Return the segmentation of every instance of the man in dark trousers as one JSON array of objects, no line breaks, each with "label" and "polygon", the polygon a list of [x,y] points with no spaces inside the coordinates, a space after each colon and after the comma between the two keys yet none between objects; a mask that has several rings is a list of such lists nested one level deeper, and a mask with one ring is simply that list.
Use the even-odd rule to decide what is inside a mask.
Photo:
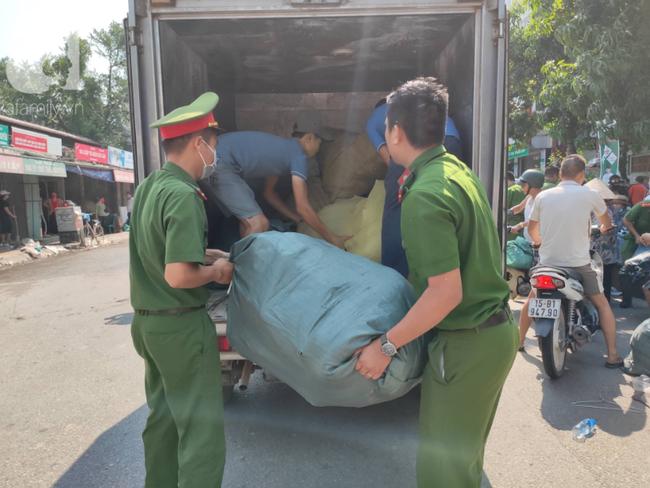
[{"label": "man in dark trousers", "polygon": [[167,161],[163,167],[145,179],[138,187],[131,216],[130,259],[131,303],[136,312],[131,329],[135,348],[145,361],[145,386],[149,414],[143,436],[145,450],[146,488],[201,488],[221,486],[225,459],[225,448],[220,363],[215,327],[205,308],[208,295],[204,285],[213,282],[228,284],[232,279],[233,265],[225,258],[205,267],[207,225],[203,201],[205,197],[197,185],[198,180],[208,176],[214,167],[217,141],[216,124],[212,113],[218,102],[218,95],[208,92],[188,106],[178,108],[151,125],[159,129]]},{"label": "man in dark trousers", "polygon": [[359,351],[356,369],[368,379],[379,379],[399,348],[428,332],[433,337],[428,345],[428,361],[423,375],[420,411],[420,442],[417,463],[418,488],[480,488],[484,450],[503,386],[516,354],[518,339],[517,329],[508,306],[508,286],[502,276],[500,242],[486,194],[477,176],[460,160],[446,151],[443,142],[448,99],[446,89],[433,78],[420,78],[404,84],[388,97],[386,140],[392,160],[412,171],[402,189],[402,233],[409,269],[409,278],[419,298],[407,315],[388,332]]},{"label": "man in dark trousers", "polygon": [[[384,182],[386,193],[382,221],[381,244],[381,263],[394,269],[404,276],[408,277],[408,268],[406,256],[402,244],[402,238],[400,228],[401,202],[398,196],[401,178],[408,174],[408,170],[392,161],[388,149],[385,138],[386,118],[388,108],[385,98],[378,102],[366,125],[367,135],[380,156],[387,166],[387,171]],[[462,154],[462,148],[460,134],[453,120],[449,116],[446,121],[444,145],[447,151],[461,158]]]}]

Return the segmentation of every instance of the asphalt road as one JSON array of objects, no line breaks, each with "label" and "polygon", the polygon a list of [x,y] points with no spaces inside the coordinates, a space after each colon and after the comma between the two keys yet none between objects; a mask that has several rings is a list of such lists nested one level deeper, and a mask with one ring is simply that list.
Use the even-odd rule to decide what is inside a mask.
[{"label": "asphalt road", "polygon": [[[125,244],[67,255],[0,272],[0,393],[0,487],[116,488],[142,486],[144,471],[140,435],[146,416],[143,385],[143,364],[132,348],[129,326],[132,317],[128,299],[127,248]],[[648,409],[630,400],[632,392],[627,376],[602,368],[602,336],[570,360],[570,369],[560,381],[548,381],[541,372],[540,356],[533,339],[529,339],[528,354],[519,355],[506,385],[486,454],[485,485],[501,488],[540,487],[597,487],[650,486]],[[263,382],[257,373],[247,393],[238,392],[226,409],[228,456],[224,488],[414,487],[418,399],[417,391],[398,401],[360,410],[311,407],[285,385]],[[627,354],[629,337],[634,327],[650,313],[639,301],[636,309],[618,317],[620,350]],[[572,441],[570,428],[584,417],[597,417],[601,428],[595,437],[582,444]],[[613,400],[614,404],[594,403],[595,408],[575,407],[571,402]]]}]

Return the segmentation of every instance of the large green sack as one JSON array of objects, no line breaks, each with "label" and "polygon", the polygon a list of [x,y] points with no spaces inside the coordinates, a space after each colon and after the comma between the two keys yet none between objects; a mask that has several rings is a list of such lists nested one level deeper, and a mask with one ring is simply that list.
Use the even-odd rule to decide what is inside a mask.
[{"label": "large green sack", "polygon": [[630,374],[635,375],[650,375],[650,319],[647,319],[638,326],[633,333],[630,341],[631,351],[625,361],[625,371]]},{"label": "large green sack", "polygon": [[386,166],[365,133],[359,134],[341,131],[331,131],[334,137],[334,141],[322,143],[318,156],[322,170],[322,187],[328,195],[331,203],[339,199],[357,196],[367,196],[372,189],[376,180],[383,180],[386,173]]},{"label": "large green sack", "polygon": [[228,339],[236,350],[293,388],[314,406],[362,407],[398,398],[404,395],[419,382],[426,358],[425,338],[421,338],[401,348],[388,367],[385,377],[377,381],[368,380],[356,371],[354,352],[388,330],[402,319],[414,302],[412,286],[395,271],[364,258],[343,251],[320,240],[294,233],[267,232],[249,236],[236,243],[230,252],[235,268],[228,306]]},{"label": "large green sack", "polygon": [[532,267],[534,258],[531,244],[523,237],[519,236],[513,241],[506,242],[506,266],[512,268],[522,270],[527,270]]}]

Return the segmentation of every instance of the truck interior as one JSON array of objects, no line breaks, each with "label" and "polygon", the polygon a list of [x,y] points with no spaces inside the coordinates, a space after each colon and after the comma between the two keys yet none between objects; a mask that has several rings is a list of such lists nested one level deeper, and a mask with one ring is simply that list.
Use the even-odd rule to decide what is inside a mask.
[{"label": "truck interior", "polygon": [[164,112],[187,103],[206,90],[216,91],[221,97],[216,116],[224,130],[259,130],[289,137],[298,111],[318,110],[325,126],[363,134],[366,121],[378,101],[402,82],[424,75],[437,77],[448,87],[450,98],[449,112],[461,134],[466,163],[471,165],[474,94],[475,17],[470,14],[437,14],[433,15],[376,15],[368,16],[196,19],[162,20],[159,27]]},{"label": "truck interior", "polygon": [[421,75],[435,75],[448,86],[450,97],[450,113],[462,134],[465,154],[471,154],[474,80],[474,16],[467,14],[439,14],[435,15],[237,19],[173,20],[161,22],[160,34],[165,111],[192,100],[197,91],[214,90],[222,97],[217,115],[226,130],[268,130],[287,135],[291,129],[284,124],[294,118],[295,112],[311,108],[324,112],[324,120],[331,127],[362,132],[367,117],[378,100],[402,82]]}]

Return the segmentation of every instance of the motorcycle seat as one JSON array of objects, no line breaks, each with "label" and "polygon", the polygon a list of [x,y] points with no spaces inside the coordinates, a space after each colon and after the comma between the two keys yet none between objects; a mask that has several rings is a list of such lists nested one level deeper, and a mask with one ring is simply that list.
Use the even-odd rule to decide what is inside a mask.
[{"label": "motorcycle seat", "polygon": [[531,275],[540,273],[549,272],[557,273],[562,275],[562,276],[576,280],[582,284],[582,275],[574,270],[566,268],[547,266],[540,265],[533,268],[530,270]]}]

